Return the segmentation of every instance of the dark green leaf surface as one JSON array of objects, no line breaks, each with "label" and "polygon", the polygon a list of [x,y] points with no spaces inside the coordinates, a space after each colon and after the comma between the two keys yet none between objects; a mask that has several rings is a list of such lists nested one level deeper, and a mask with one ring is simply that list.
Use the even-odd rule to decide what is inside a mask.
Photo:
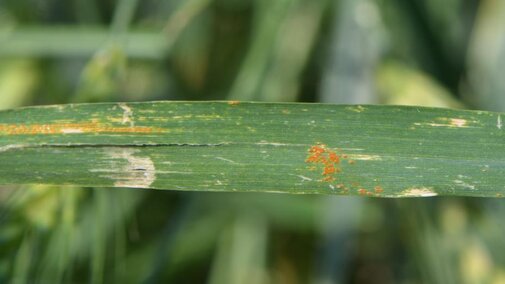
[{"label": "dark green leaf surface", "polygon": [[220,102],[148,102],[144,103],[130,103],[90,104],[31,107],[0,112],[0,184],[69,184],[83,186],[153,188],[160,189],[204,191],[242,191],[334,194],[394,197],[449,195],[501,197],[505,190],[505,149],[502,117],[499,113],[399,106],[349,106],[343,105]]}]

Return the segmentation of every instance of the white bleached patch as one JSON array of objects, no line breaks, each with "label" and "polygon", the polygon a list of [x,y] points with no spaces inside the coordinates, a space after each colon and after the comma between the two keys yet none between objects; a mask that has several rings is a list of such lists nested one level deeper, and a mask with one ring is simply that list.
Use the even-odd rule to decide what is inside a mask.
[{"label": "white bleached patch", "polygon": [[131,128],[132,127],[134,126],[133,113],[132,109],[127,105],[123,103],[118,104],[118,105],[123,111],[122,124],[130,124]]},{"label": "white bleached patch", "polygon": [[84,131],[82,129],[78,128],[63,128],[62,130],[61,128],[61,133],[66,134],[72,134],[83,133]]},{"label": "white bleached patch", "polygon": [[[422,126],[441,127],[460,128],[464,128],[469,127],[468,124],[468,120],[459,118],[440,118],[439,121],[443,121],[448,123],[433,122],[419,123],[421,122],[413,123],[413,125],[418,126]],[[476,121],[472,121],[473,123]]]},{"label": "white bleached patch", "polygon": [[0,146],[0,153],[3,152],[10,151],[8,150],[23,148],[27,146],[23,145],[6,145],[4,146]]},{"label": "white bleached patch", "polygon": [[422,187],[420,188],[412,188],[402,191],[400,195],[402,197],[429,197],[436,196],[439,194],[435,192],[430,188]]},{"label": "white bleached patch", "polygon": [[450,123],[452,126],[459,127],[465,127],[467,124],[467,120],[463,119],[453,118],[450,119]]},{"label": "white bleached patch", "polygon": [[371,161],[377,161],[382,160],[381,156],[376,155],[372,155],[356,154],[350,154],[349,157],[350,158],[354,160]]},{"label": "white bleached patch", "polygon": [[477,188],[475,186],[465,182],[466,181],[460,180],[454,180],[454,183],[459,186],[467,189],[474,190]]},{"label": "white bleached patch", "polygon": [[308,146],[305,144],[299,144],[283,143],[275,142],[261,141],[254,144],[259,145],[265,145],[278,147],[281,146]]},{"label": "white bleached patch", "polygon": [[366,108],[361,105],[355,105],[357,106],[352,106],[346,107],[346,111],[347,110],[355,112],[360,113],[366,110]]},{"label": "white bleached patch", "polygon": [[313,179],[302,175],[293,175],[300,178],[302,182],[307,181],[313,181]]},{"label": "white bleached patch", "polygon": [[220,157],[215,157],[216,159],[227,162],[233,164],[240,164],[232,160],[226,158]]},{"label": "white bleached patch", "polygon": [[[106,150],[106,154],[111,161],[109,168],[103,169],[94,169],[90,172],[98,172],[107,173],[107,175],[102,175],[101,177],[111,178],[114,182],[114,186],[119,187],[144,188],[149,188],[156,179],[156,171],[153,161],[148,157],[140,157],[133,155],[139,151],[128,148],[119,148],[110,148]],[[119,164],[117,160],[121,160]]]}]

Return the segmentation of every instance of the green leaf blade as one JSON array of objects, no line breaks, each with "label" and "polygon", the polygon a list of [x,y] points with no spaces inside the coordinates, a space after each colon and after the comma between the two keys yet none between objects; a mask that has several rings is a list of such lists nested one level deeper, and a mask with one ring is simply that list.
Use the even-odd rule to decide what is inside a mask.
[{"label": "green leaf blade", "polygon": [[143,103],[128,103],[88,104],[24,108],[0,112],[0,184],[68,184],[88,186],[152,188],[173,190],[307,193],[397,197],[448,195],[502,197],[505,184],[505,151],[501,113],[400,106],[357,106],[313,104],[250,103],[220,102],[147,102]]}]

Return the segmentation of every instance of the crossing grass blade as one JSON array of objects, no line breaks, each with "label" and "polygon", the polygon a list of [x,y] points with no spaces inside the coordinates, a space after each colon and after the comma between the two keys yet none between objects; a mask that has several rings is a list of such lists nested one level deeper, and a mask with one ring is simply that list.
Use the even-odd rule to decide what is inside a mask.
[{"label": "crossing grass blade", "polygon": [[0,112],[0,184],[47,184],[104,187],[124,187],[198,191],[310,193],[388,197],[409,197],[442,195],[500,197],[505,193],[505,150],[502,114],[482,111],[469,111],[435,108],[396,106],[217,102],[147,102],[137,103],[76,104],[20,108]]}]

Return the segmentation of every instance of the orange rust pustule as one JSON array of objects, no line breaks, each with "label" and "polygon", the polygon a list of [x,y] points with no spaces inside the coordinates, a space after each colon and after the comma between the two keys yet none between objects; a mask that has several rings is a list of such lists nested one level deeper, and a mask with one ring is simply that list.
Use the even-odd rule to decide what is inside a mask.
[{"label": "orange rust pustule", "polygon": [[239,105],[240,103],[240,101],[232,100],[233,101],[228,101],[227,104],[233,106]]},{"label": "orange rust pustule", "polygon": [[358,191],[359,194],[362,195],[367,195],[368,191],[366,189],[360,188]]},{"label": "orange rust pustule", "polygon": [[374,190],[375,192],[375,193],[379,194],[384,192],[383,188],[379,186],[375,186]]},{"label": "orange rust pustule", "polygon": [[312,146],[309,150],[310,153],[314,153],[321,154],[325,152],[326,151],[325,146],[326,145],[314,145],[316,146]]},{"label": "orange rust pustule", "polygon": [[31,124],[27,125],[17,124],[0,124],[0,133],[11,135],[40,135],[63,134],[92,133],[144,133],[163,132],[163,129],[143,126],[114,126],[98,123],[56,123],[52,124]]},{"label": "orange rust pustule", "polygon": [[330,152],[329,155],[329,160],[335,163],[339,163],[340,162],[340,158],[339,157],[336,153],[332,152]]},{"label": "orange rust pustule", "polygon": [[323,171],[323,175],[328,175],[336,173],[336,168],[331,164],[326,166],[325,167]]},{"label": "orange rust pustule", "polygon": [[323,144],[322,146],[316,145],[317,146],[312,146],[309,150],[310,155],[307,157],[306,162],[311,163],[318,163],[322,162],[324,163],[326,159],[322,156],[325,152],[326,151]]},{"label": "orange rust pustule", "polygon": [[[329,182],[336,181],[335,174],[341,172],[341,168],[337,167],[340,162],[340,156],[336,152],[328,148],[323,144],[312,145],[308,150],[309,155],[304,162],[315,164],[320,164],[322,167],[322,174],[324,177],[321,181]],[[310,167],[313,169],[315,167]]]},{"label": "orange rust pustule", "polygon": [[328,182],[332,182],[336,180],[335,178],[331,176],[326,176],[328,177],[323,178],[323,181]]},{"label": "orange rust pustule", "polygon": [[[326,182],[332,184],[330,187],[340,189],[343,193],[347,193],[352,188],[356,189],[359,194],[365,196],[374,196],[383,191],[372,190],[370,191],[360,187],[360,183],[354,182],[347,186],[340,180],[338,174],[342,172],[342,167],[345,167],[345,164],[354,165],[356,162],[350,159],[348,155],[344,154],[341,149],[337,149],[327,148],[326,145],[318,143],[318,144],[311,146],[308,150],[308,155],[305,162],[311,164],[311,166],[307,167],[310,171],[320,170],[321,176],[320,182]],[[348,162],[344,164],[340,164],[344,160]]]}]

